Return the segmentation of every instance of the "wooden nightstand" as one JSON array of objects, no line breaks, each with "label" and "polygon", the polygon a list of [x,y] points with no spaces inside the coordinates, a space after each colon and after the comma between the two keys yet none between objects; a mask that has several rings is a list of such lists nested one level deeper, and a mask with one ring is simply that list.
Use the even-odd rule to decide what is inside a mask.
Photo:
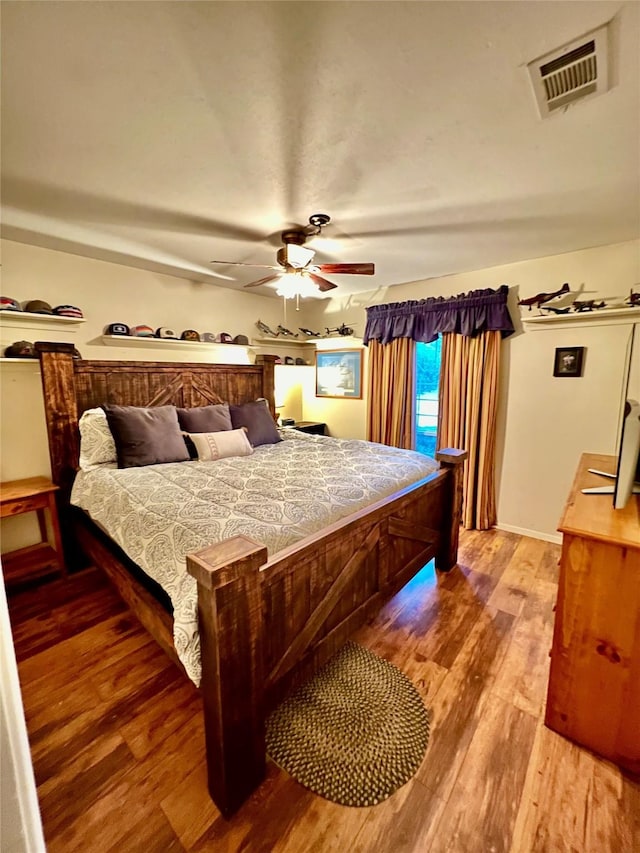
[{"label": "wooden nightstand", "polygon": [[[0,483],[0,517],[5,518],[35,511],[37,514],[41,538],[41,542],[1,555],[5,582],[9,585],[42,576],[53,571],[59,571],[66,577],[66,569],[64,561],[55,494],[59,488],[44,476]],[[48,509],[53,542],[49,542],[45,513]]]},{"label": "wooden nightstand", "polygon": [[297,430],[311,434],[320,435],[326,435],[326,423],[302,421],[296,423],[292,426]]}]

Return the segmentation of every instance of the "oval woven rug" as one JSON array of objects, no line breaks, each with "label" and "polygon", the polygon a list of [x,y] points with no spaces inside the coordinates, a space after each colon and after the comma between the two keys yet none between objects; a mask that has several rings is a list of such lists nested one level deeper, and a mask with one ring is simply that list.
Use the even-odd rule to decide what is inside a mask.
[{"label": "oval woven rug", "polygon": [[413,776],[423,760],[429,736],[429,715],[413,683],[397,667],[356,643],[349,642],[311,679],[299,687],[276,708],[268,718],[266,730],[267,750],[272,760],[304,786],[331,801],[348,806],[371,806],[387,798]]}]

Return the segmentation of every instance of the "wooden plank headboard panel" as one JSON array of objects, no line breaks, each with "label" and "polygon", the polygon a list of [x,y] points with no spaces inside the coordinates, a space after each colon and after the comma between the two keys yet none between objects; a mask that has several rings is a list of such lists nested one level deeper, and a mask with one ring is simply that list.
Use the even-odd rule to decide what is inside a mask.
[{"label": "wooden plank headboard panel", "polygon": [[262,365],[213,365],[174,363],[76,361],[75,366],[75,385],[78,416],[87,409],[106,403],[147,407],[172,404],[181,407],[193,407],[225,402],[240,404],[264,396]]},{"label": "wooden plank headboard panel", "polygon": [[92,361],[73,358],[74,345],[63,343],[37,342],[36,346],[40,360],[53,482],[61,487],[65,501],[72,485],[79,458],[78,420],[84,410],[106,403],[122,405],[151,406],[171,404],[182,407],[193,407],[222,402],[239,404],[263,397],[268,400],[271,411],[275,415],[274,388],[274,356],[259,356],[256,365],[109,361]]}]

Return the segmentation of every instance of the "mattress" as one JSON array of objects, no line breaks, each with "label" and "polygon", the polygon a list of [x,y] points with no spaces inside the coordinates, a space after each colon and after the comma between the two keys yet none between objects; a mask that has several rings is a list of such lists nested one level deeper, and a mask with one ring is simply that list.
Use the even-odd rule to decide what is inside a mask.
[{"label": "mattress", "polygon": [[201,672],[199,639],[197,628],[197,583],[186,571],[186,554],[241,533],[266,546],[270,557],[282,549],[438,470],[438,463],[423,454],[359,440],[348,440],[310,435],[290,429],[282,429],[283,442],[257,447],[251,456],[207,462],[181,462],[122,469],[109,465],[77,473],[70,502],[84,510],[122,549],[140,567],[167,592],[173,604],[175,649],[190,678],[199,685]]}]

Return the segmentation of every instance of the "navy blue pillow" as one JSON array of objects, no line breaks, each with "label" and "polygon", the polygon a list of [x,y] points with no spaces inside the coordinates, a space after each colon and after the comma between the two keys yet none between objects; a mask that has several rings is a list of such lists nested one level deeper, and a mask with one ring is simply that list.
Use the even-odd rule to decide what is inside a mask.
[{"label": "navy blue pillow", "polygon": [[229,405],[232,424],[234,429],[245,427],[247,431],[250,443],[255,447],[266,444],[272,444],[282,441],[274,420],[265,401],[254,401],[241,405]]},{"label": "navy blue pillow", "polygon": [[232,430],[232,424],[227,403],[219,404],[190,408],[177,408],[177,414],[181,428],[187,433],[202,433]]},{"label": "navy blue pillow", "polygon": [[181,432],[175,407],[171,405],[145,408],[130,406],[104,405],[103,407],[116,445],[118,468],[135,467],[163,463],[189,461],[189,454]]}]

